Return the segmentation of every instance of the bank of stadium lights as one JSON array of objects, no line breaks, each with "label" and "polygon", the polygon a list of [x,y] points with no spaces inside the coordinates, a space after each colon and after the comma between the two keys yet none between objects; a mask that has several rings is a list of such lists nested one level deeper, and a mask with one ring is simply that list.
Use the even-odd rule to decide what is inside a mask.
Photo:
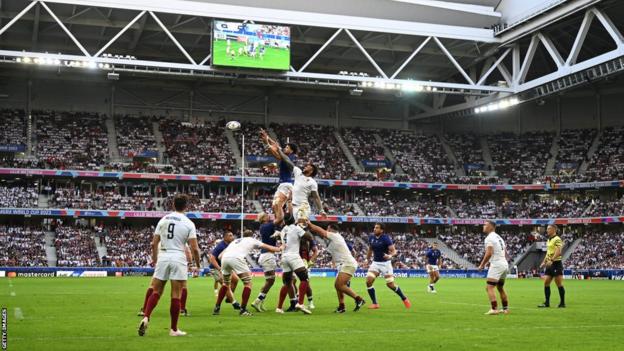
[{"label": "bank of stadium lights", "polygon": [[506,99],[475,108],[474,111],[477,114],[496,111],[500,110],[504,110],[508,108],[516,105],[520,103],[519,99],[515,97],[511,97],[513,98]]},{"label": "bank of stadium lights", "polygon": [[110,63],[97,63],[93,61],[64,60],[62,61],[58,59],[49,58],[45,57],[37,57],[33,58],[29,57],[19,57],[14,60],[18,63],[39,65],[42,66],[59,66],[63,65],[67,67],[82,68],[96,69],[97,68],[107,70],[114,68]]},{"label": "bank of stadium lights", "polygon": [[366,81],[359,84],[360,88],[373,88],[387,90],[394,90],[406,92],[437,92],[439,88],[415,83],[386,83],[379,81]]}]

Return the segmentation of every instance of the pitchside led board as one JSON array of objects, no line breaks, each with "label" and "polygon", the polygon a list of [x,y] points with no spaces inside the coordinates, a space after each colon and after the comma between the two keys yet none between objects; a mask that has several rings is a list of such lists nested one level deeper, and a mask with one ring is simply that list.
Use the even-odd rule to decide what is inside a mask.
[{"label": "pitchside led board", "polygon": [[257,24],[216,20],[213,22],[212,65],[217,66],[239,67],[261,69],[288,70],[290,66],[290,27],[270,24]]}]

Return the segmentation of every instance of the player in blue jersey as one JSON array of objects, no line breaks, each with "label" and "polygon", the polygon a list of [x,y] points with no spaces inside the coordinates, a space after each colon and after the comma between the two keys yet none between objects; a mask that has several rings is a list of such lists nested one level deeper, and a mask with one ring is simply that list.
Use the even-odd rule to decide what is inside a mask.
[{"label": "player in blue jersey", "polygon": [[[258,296],[252,304],[251,306],[258,312],[265,312],[266,310],[263,305],[266,297],[269,291],[274,284],[276,274],[277,262],[275,254],[266,250],[262,249],[257,263],[262,267],[265,278],[265,283]],[[272,246],[277,246],[277,240],[275,234],[277,228],[275,222],[270,219],[269,215],[265,213],[260,213],[257,220],[261,223],[259,231],[260,233],[262,243]]]},{"label": "player in blue jersey", "polygon": [[377,301],[375,290],[373,284],[376,278],[381,275],[384,277],[387,287],[396,293],[401,299],[406,308],[411,308],[411,303],[408,298],[404,295],[399,286],[394,283],[394,277],[391,259],[397,255],[397,251],[390,237],[384,233],[384,226],[380,223],[375,223],[374,232],[369,238],[369,248],[367,254],[367,261],[373,258],[372,262],[367,273],[367,278],[366,283],[369,295],[372,302],[368,309],[379,309],[379,305]]},{"label": "player in blue jersey", "polygon": [[[230,231],[226,231],[223,238],[214,248],[209,255],[210,267],[213,277],[223,287],[224,282],[221,267],[221,259],[219,258],[221,254],[229,245],[234,239],[234,234]],[[240,304],[234,299],[233,291],[235,291],[238,280],[238,276],[233,272],[231,279],[230,287],[226,290],[226,301],[231,304],[235,310],[240,310]],[[213,314],[218,315],[220,311],[220,308],[215,307]]]},{"label": "player in blue jersey", "polygon": [[430,281],[428,287],[428,293],[437,293],[435,287],[435,283],[440,280],[439,268],[441,265],[442,260],[440,251],[437,247],[437,243],[433,243],[431,247],[427,250],[426,255],[426,269],[429,275]]},{"label": "player in blue jersey", "polygon": [[[279,152],[275,148],[271,148],[270,146],[277,143],[270,138],[266,131],[261,130],[261,138],[267,146],[267,150],[279,161],[279,184],[273,199],[272,208],[275,215],[275,222],[281,225],[284,217],[284,207],[288,200],[292,197],[293,185],[294,181],[293,174],[293,169],[283,159]],[[293,164],[296,160],[297,148],[296,144],[288,143],[283,149],[283,153],[289,158]]]}]

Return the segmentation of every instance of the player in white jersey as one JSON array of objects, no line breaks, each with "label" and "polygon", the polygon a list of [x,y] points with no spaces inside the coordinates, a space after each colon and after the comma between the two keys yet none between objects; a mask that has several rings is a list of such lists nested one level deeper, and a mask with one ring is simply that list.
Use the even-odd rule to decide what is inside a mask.
[{"label": "player in white jersey", "polygon": [[285,298],[292,286],[293,271],[296,274],[300,282],[299,289],[299,297],[297,302],[294,306],[296,310],[302,311],[306,314],[311,314],[311,311],[303,304],[306,292],[309,285],[308,271],[304,262],[299,253],[301,240],[304,236],[307,240],[312,240],[312,235],[304,230],[305,220],[301,219],[295,224],[292,216],[286,216],[285,221],[287,225],[283,228],[281,238],[283,247],[283,251],[281,261],[281,265],[283,272],[283,285],[280,291],[278,305],[276,309],[276,313],[283,313],[282,307]]},{"label": "player in white jersey", "polygon": [[311,197],[321,216],[326,218],[326,214],[323,208],[322,202],[318,193],[318,183],[313,179],[318,173],[317,168],[314,164],[309,163],[304,166],[303,170],[295,166],[293,162],[284,153],[281,149],[277,149],[284,163],[293,170],[294,182],[292,193],[292,201],[293,215],[296,221],[302,220],[306,221],[311,213],[311,208],[309,202],[309,198]]},{"label": "player in white jersey", "polygon": [[335,312],[338,313],[345,313],[344,295],[346,294],[354,299],[356,304],[354,312],[358,311],[366,302],[350,288],[349,283],[358,267],[357,262],[350,252],[349,248],[344,239],[337,231],[332,224],[328,225],[327,230],[315,225],[308,220],[307,225],[311,232],[323,238],[326,245],[327,250],[330,254],[338,272],[334,286],[336,290],[339,302],[339,305]]},{"label": "player in white jersey", "polygon": [[250,254],[252,250],[259,249],[263,249],[272,252],[280,252],[281,248],[265,244],[258,240],[252,237],[253,233],[251,230],[245,230],[242,238],[237,239],[230,243],[226,249],[221,253],[221,269],[223,276],[223,285],[220,290],[213,314],[218,314],[222,302],[229,288],[232,274],[235,273],[244,284],[240,314],[242,316],[251,316],[251,313],[247,311],[246,307],[251,293],[252,281],[251,271],[246,261],[246,256]]},{"label": "player in white jersey", "polygon": [[200,257],[195,224],[184,215],[188,202],[188,197],[182,194],[174,197],[174,207],[175,211],[165,216],[158,222],[152,242],[152,262],[156,264],[151,287],[153,291],[149,298],[144,313],[144,317],[139,324],[138,335],[143,336],[146,332],[151,314],[164,290],[167,281],[171,280],[171,302],[170,311],[171,317],[170,336],[182,336],[187,334],[178,329],[177,325],[181,307],[181,291],[188,276],[188,264],[185,252],[185,248],[188,242],[196,266],[193,270],[200,268]]},{"label": "player in white jersey", "polygon": [[[486,221],[483,227],[483,231],[487,236],[485,239],[485,254],[478,269],[482,271],[489,261],[489,269],[487,275],[487,282],[486,289],[491,305],[491,309],[484,314],[489,315],[495,315],[501,313],[508,314],[508,297],[504,287],[505,279],[508,273],[508,260],[506,246],[502,238],[495,232],[496,224],[492,221]],[[500,295],[503,311],[497,310],[497,303],[496,294],[494,288],[496,287]]]}]

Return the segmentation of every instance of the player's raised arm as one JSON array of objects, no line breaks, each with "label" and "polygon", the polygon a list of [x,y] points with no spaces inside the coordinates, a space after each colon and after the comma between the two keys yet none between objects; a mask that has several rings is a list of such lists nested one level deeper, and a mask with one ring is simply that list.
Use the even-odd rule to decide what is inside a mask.
[{"label": "player's raised arm", "polygon": [[312,232],[323,238],[327,238],[328,236],[328,234],[326,230],[321,227],[314,224],[308,219],[306,223],[311,232]]},{"label": "player's raised arm", "polygon": [[493,246],[487,246],[486,249],[486,251],[481,263],[478,268],[480,270],[484,269],[485,266],[489,261],[493,253]]},{"label": "player's raised arm", "polygon": [[295,167],[295,165],[289,157],[285,154],[281,148],[278,148],[277,151],[282,161],[286,163],[286,164],[290,169],[294,169]]}]

